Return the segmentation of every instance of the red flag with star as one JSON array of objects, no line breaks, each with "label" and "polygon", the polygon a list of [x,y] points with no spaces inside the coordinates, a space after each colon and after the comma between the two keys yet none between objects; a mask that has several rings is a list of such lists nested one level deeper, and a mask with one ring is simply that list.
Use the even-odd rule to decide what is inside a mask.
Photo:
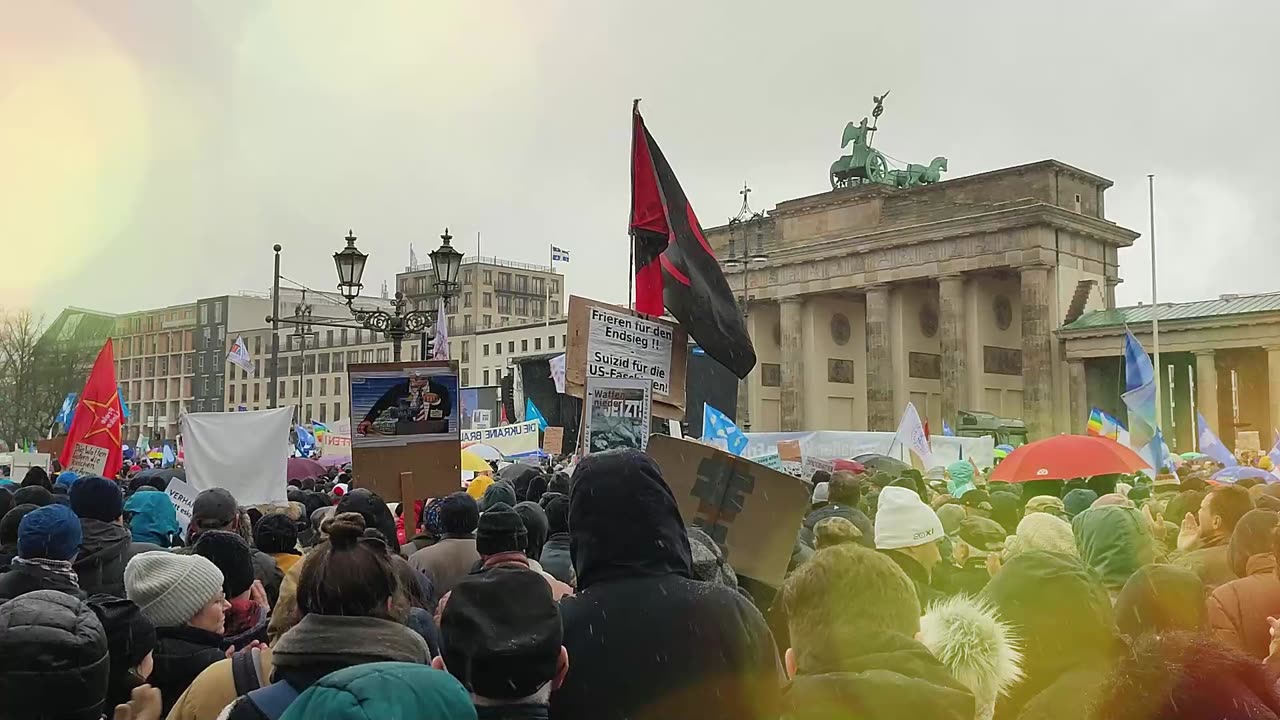
[{"label": "red flag with star", "polygon": [[108,339],[98,355],[80,397],[59,461],[64,469],[73,471],[80,475],[100,475],[112,479],[118,472],[122,462],[121,428],[123,415],[115,373],[112,341]]}]

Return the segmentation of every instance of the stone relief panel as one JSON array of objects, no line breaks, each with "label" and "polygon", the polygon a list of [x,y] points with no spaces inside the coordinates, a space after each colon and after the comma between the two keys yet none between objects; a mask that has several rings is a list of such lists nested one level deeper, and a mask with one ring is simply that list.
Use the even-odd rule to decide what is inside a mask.
[{"label": "stone relief panel", "polygon": [[941,354],[914,352],[909,352],[908,357],[908,375],[913,378],[941,380]]},{"label": "stone relief panel", "polygon": [[854,373],[854,365],[852,360],[832,358],[828,358],[828,382],[834,383],[851,384],[855,384]]},{"label": "stone relief panel", "polygon": [[1022,375],[1022,352],[1018,349],[989,346],[984,346],[983,353],[984,372],[992,374],[1018,376]]},{"label": "stone relief panel", "polygon": [[781,368],[780,364],[774,363],[763,363],[760,365],[761,371],[761,384],[765,387],[781,387]]}]

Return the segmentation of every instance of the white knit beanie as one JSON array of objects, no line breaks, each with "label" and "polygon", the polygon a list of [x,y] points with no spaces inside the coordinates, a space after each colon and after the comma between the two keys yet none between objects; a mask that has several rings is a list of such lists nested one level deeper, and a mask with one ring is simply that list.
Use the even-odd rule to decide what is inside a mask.
[{"label": "white knit beanie", "polygon": [[141,612],[155,627],[175,627],[185,625],[206,605],[223,591],[223,574],[209,559],[198,555],[182,555],[167,551],[152,551],[139,554],[130,560],[125,570],[124,579],[127,597],[139,606]]},{"label": "white knit beanie", "polygon": [[811,504],[815,504],[829,501],[829,482],[819,482],[814,487],[811,500]]},{"label": "white knit beanie", "polygon": [[875,544],[877,549],[898,549],[923,545],[942,539],[944,532],[941,522],[935,512],[921,500],[918,494],[907,488],[891,486],[883,488],[879,496],[875,521]]}]

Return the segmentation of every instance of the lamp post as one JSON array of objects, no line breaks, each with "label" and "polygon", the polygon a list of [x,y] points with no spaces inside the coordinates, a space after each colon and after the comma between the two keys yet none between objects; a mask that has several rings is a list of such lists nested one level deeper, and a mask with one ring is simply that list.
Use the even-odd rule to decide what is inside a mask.
[{"label": "lamp post", "polygon": [[[339,279],[338,289],[354,318],[362,327],[385,335],[393,343],[393,361],[400,362],[403,339],[408,335],[420,333],[437,320],[435,310],[407,310],[408,301],[399,290],[395,294],[391,312],[356,308],[353,304],[362,287],[361,279],[368,256],[356,248],[356,237],[349,231],[346,247],[333,255]],[[441,237],[442,245],[430,254],[437,292],[446,302],[457,290],[457,280],[463,255],[451,245],[451,236],[446,228]]]},{"label": "lamp post", "polygon": [[[749,275],[752,268],[762,266],[768,259],[768,254],[764,251],[763,228],[766,213],[753,211],[749,208],[748,197],[751,190],[745,182],[743,188],[739,193],[744,199],[738,214],[728,221],[729,240],[727,257],[721,262],[726,270],[742,270],[741,297],[737,299],[745,322],[749,309]],[[740,380],[738,388],[738,412],[737,423],[745,432],[750,430],[749,380]],[[749,236],[754,229],[755,244],[752,250]],[[742,242],[741,255],[737,249],[737,240],[740,235]]]}]

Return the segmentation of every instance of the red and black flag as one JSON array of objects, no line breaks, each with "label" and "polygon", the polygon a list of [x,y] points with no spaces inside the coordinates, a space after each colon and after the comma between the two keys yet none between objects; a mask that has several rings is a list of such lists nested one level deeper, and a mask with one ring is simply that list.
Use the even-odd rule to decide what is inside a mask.
[{"label": "red and black flag", "polygon": [[632,209],[630,227],[633,245],[637,312],[661,316],[664,306],[706,353],[740,378],[745,378],[756,363],[756,356],[741,313],[713,252],[706,241],[694,212],[664,155],[646,128],[637,107],[633,112],[632,185]]}]

